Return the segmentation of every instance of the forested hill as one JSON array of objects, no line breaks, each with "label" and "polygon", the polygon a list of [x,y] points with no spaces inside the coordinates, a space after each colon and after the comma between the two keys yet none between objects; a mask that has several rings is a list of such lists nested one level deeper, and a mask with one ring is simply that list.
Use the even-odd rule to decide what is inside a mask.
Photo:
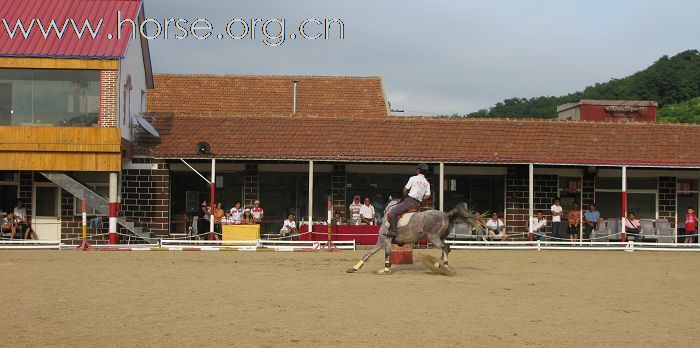
[{"label": "forested hill", "polygon": [[578,101],[582,99],[625,100],[653,100],[660,103],[659,120],[675,122],[700,122],[700,99],[694,99],[700,97],[700,52],[696,50],[689,50],[672,57],[664,56],[646,69],[624,78],[612,80],[587,87],[582,91],[559,97],[547,96],[528,99],[522,98],[513,98],[505,100],[488,109],[484,109],[464,116],[473,117],[547,118],[555,118],[557,106],[566,103]]}]

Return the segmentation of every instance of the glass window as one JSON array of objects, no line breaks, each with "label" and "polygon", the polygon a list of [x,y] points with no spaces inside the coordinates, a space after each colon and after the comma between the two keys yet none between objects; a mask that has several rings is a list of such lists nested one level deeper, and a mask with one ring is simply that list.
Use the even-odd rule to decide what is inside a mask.
[{"label": "glass window", "polygon": [[677,191],[680,192],[697,192],[698,190],[698,180],[685,180],[679,179],[677,183]]},{"label": "glass window", "polygon": [[58,189],[55,187],[49,187],[37,186],[35,190],[35,203],[36,201],[35,214],[36,216],[47,217],[54,217],[58,216],[59,211],[58,200]]},{"label": "glass window", "polygon": [[[298,220],[308,219],[308,173],[259,172],[259,195],[262,206],[265,212],[265,217],[261,227],[263,232],[268,233],[277,232],[281,227],[282,223],[289,213],[294,214]],[[325,221],[327,217],[327,201],[331,191],[331,173],[318,173],[314,174],[313,215],[314,220],[320,219]]]},{"label": "glass window", "polygon": [[[634,211],[639,218],[652,219],[656,219],[656,193],[627,193],[627,211]],[[622,214],[622,196],[621,192],[603,192],[597,191],[595,197],[597,208],[600,212],[602,218],[620,218]],[[588,207],[584,207],[586,210]]]},{"label": "glass window", "polygon": [[34,125],[75,126],[96,125],[98,120],[100,99],[100,82],[99,71],[93,70],[20,69],[0,69],[0,125]]},{"label": "glass window", "polygon": [[[602,218],[620,218],[622,214],[622,198],[621,192],[603,192],[597,191],[595,194],[595,201],[597,210],[600,212]],[[582,209],[587,210],[589,206],[585,205]]]},{"label": "glass window", "polygon": [[620,178],[610,178],[604,177],[606,178],[597,177],[595,180],[595,188],[598,189],[608,189],[621,190],[622,188],[622,179]]},{"label": "glass window", "polygon": [[628,204],[627,208],[628,212],[635,212],[638,218],[649,219],[656,219],[656,193],[628,193]]},{"label": "glass window", "polygon": [[628,190],[657,190],[658,188],[657,178],[654,177],[650,178],[628,178]]},{"label": "glass window", "polygon": [[454,176],[448,180],[455,180],[456,189],[445,193],[445,200],[444,198],[445,210],[448,211],[461,202],[466,202],[470,209],[484,213],[487,212],[497,212],[502,215],[505,209],[504,176]]}]

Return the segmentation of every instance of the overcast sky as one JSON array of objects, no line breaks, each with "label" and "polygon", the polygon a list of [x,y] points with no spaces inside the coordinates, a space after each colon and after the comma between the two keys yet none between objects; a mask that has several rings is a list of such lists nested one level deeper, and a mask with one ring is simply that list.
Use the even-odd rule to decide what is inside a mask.
[{"label": "overcast sky", "polygon": [[[671,55],[700,46],[700,1],[694,0],[493,0],[411,1],[405,0],[301,1],[253,1],[207,0],[179,2],[168,0],[145,0],[147,18],[185,18],[191,22],[200,17],[210,20],[214,26],[213,34],[221,32],[231,18],[286,19],[286,37],[296,32],[298,23],[307,18],[340,18],[345,25],[345,40],[339,40],[335,35],[328,40],[288,39],[278,47],[266,47],[259,32],[256,40],[218,39],[214,37],[201,41],[190,37],[184,40],[151,40],[150,45],[154,72],[265,75],[378,75],[383,77],[386,94],[393,108],[406,110],[410,114],[439,114],[466,113],[487,107],[504,98],[567,94],[594,83],[626,76],[648,66],[664,54]],[[242,33],[242,26],[236,24],[234,34]],[[315,29],[312,23],[306,28],[313,33]]]}]

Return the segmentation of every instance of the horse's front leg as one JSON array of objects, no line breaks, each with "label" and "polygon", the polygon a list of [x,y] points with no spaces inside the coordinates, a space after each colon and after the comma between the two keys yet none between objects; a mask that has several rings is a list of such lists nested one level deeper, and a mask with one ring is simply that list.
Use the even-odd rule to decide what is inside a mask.
[{"label": "horse's front leg", "polygon": [[384,243],[382,242],[384,241],[381,235],[379,235],[378,240],[376,244],[370,251],[366,253],[363,257],[357,264],[350,268],[345,272],[349,273],[353,273],[360,270],[366,261],[367,261],[375,254],[381,249]]}]

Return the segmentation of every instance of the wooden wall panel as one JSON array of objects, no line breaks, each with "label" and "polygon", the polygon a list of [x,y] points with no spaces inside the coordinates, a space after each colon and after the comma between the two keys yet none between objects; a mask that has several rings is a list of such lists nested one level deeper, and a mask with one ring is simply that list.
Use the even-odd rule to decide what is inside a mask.
[{"label": "wooden wall panel", "polygon": [[0,128],[0,170],[36,170],[75,171],[121,171],[121,136],[119,128],[81,127],[28,127],[9,126]]},{"label": "wooden wall panel", "polygon": [[118,70],[118,60],[108,59],[89,59],[67,58],[54,58],[32,57],[0,57],[0,68],[10,68],[63,69],[76,69],[99,70]]}]

